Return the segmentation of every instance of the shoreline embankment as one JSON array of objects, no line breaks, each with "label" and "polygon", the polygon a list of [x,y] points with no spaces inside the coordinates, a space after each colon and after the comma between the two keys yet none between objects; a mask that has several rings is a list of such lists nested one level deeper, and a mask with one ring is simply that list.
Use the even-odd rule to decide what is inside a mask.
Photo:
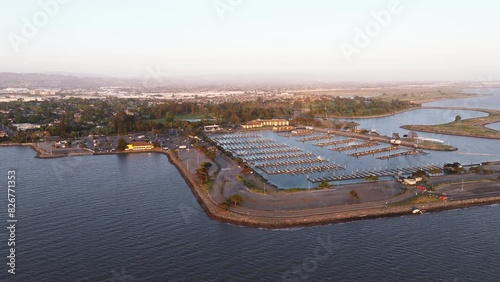
[{"label": "shoreline embankment", "polygon": [[436,203],[431,203],[392,207],[359,209],[350,211],[335,212],[332,206],[332,212],[318,215],[302,216],[286,216],[286,212],[280,212],[273,216],[273,212],[269,212],[271,216],[246,215],[229,210],[226,210],[214,203],[207,192],[197,183],[178,159],[170,153],[163,153],[168,156],[169,160],[178,170],[192,191],[197,200],[209,218],[231,224],[249,227],[274,229],[293,228],[333,224],[366,219],[372,219],[388,217],[394,217],[406,215],[412,215],[412,211],[416,208],[428,212],[433,212],[477,206],[495,204],[500,203],[500,196]]}]

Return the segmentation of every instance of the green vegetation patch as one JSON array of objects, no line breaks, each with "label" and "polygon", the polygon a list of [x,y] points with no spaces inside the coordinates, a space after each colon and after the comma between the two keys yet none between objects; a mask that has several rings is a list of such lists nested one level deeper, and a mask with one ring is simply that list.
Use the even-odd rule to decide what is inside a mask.
[{"label": "green vegetation patch", "polygon": [[401,206],[419,204],[429,203],[438,202],[442,202],[442,200],[438,197],[428,194],[420,194],[404,200],[403,200],[399,202],[389,204],[389,206]]}]

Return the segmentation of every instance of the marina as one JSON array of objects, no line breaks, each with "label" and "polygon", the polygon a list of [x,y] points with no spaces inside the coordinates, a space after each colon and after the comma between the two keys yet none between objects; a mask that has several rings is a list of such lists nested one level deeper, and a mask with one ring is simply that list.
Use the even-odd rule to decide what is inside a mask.
[{"label": "marina", "polygon": [[[365,177],[373,175],[374,167],[377,174],[384,178],[391,177],[410,168],[415,168],[433,164],[437,167],[442,168],[445,162],[476,163],[496,159],[500,154],[497,147],[490,145],[491,141],[486,139],[474,139],[465,137],[426,133],[418,134],[424,138],[439,140],[459,148],[458,152],[432,151],[419,151],[414,148],[400,144],[388,144],[376,140],[379,144],[371,144],[365,149],[361,149],[372,141],[367,138],[359,138],[355,136],[338,134],[330,134],[316,130],[297,130],[300,134],[309,135],[304,138],[291,138],[293,133],[286,134],[263,130],[256,131],[210,134],[210,138],[227,151],[240,158],[272,184],[284,189],[299,187],[307,188],[311,183],[318,183],[310,180],[323,178],[331,182],[348,180],[347,183],[365,182]],[[403,124],[411,124],[415,119],[424,124],[445,122],[460,114],[463,119],[479,115],[472,111],[419,109],[393,116],[371,119],[356,119],[361,128],[374,128],[382,135],[390,136],[395,132],[399,132],[401,136],[409,133],[398,127]],[[392,172],[383,172],[380,168],[386,168]],[[318,161],[318,157],[325,161]],[[324,167],[328,165],[333,167]]]}]

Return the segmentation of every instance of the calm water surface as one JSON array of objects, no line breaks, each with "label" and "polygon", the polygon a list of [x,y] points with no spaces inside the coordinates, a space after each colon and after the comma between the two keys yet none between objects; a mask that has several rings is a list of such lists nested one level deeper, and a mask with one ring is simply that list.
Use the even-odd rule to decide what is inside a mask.
[{"label": "calm water surface", "polygon": [[35,159],[31,148],[0,148],[0,170],[4,176],[3,195],[0,200],[5,225],[6,213],[6,177],[8,169],[15,169],[17,177],[17,274],[13,276],[6,273],[7,233],[4,227],[0,233],[3,242],[0,247],[4,262],[1,268],[0,281],[498,281],[500,254],[500,206],[496,205],[415,216],[361,221],[335,225],[285,230],[270,230],[238,227],[211,220],[203,213],[183,179],[163,155],[155,154],[96,156],[46,160]]}]

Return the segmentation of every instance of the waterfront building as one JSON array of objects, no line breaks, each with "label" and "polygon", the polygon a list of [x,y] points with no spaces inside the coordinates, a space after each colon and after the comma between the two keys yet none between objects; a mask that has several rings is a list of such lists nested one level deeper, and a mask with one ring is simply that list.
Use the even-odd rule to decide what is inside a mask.
[{"label": "waterfront building", "polygon": [[269,126],[277,127],[280,126],[287,126],[289,125],[289,121],[285,119],[258,119],[249,122],[245,124],[242,124],[242,127],[246,129],[253,128],[259,128]]},{"label": "waterfront building", "polygon": [[274,126],[272,130],[278,132],[286,132],[295,130],[296,128],[295,126],[291,126],[287,125],[289,126]]},{"label": "waterfront building", "polygon": [[222,129],[219,125],[213,124],[215,125],[210,125],[204,126],[204,131],[207,132],[213,132],[222,130]]},{"label": "waterfront building", "polygon": [[127,145],[127,149],[125,150],[146,150],[153,149],[154,147],[153,145],[147,142],[139,141],[137,142],[132,142],[128,144]]},{"label": "waterfront building", "polygon": [[28,123],[19,123],[17,124],[12,124],[13,126],[17,128],[18,131],[22,131],[34,129],[38,129],[42,126],[40,125]]}]

